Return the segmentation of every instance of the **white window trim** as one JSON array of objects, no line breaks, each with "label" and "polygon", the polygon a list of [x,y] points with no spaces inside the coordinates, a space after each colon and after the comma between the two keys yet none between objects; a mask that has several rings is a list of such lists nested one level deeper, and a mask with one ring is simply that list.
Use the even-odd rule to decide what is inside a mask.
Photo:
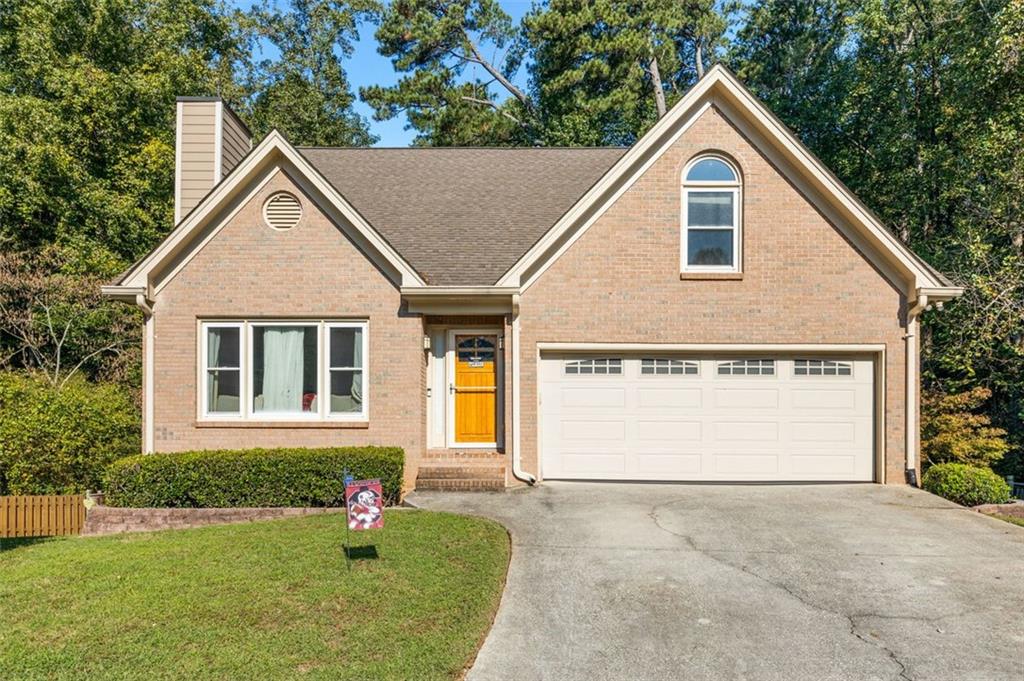
[{"label": "white window trim", "polygon": [[[322,409],[327,420],[349,420],[364,421],[368,419],[369,409],[369,338],[368,323],[364,321],[332,321],[323,323],[321,332],[324,338],[322,364],[320,379],[324,384],[323,394],[325,398],[323,402]],[[335,328],[357,328],[362,329],[361,339],[362,347],[362,365],[359,369],[362,373],[362,412],[349,413],[345,412],[331,413],[329,404],[330,378],[332,370],[344,370],[355,371],[356,367],[331,367],[330,360],[330,330]]]},{"label": "white window trim", "polygon": [[[237,321],[201,320],[199,324],[199,380],[197,386],[199,393],[199,421],[287,422],[300,421],[356,421],[361,422],[369,420],[370,385],[369,376],[369,325],[367,320],[279,319],[262,319]],[[254,408],[254,392],[253,361],[254,329],[263,326],[312,326],[316,328],[317,338],[317,410],[313,412],[256,412]],[[331,328],[362,328],[363,395],[362,411],[354,413],[331,413],[329,405],[329,375],[330,371],[329,346]],[[236,414],[209,411],[207,386],[208,362],[208,337],[207,330],[212,328],[238,328],[240,333],[240,410]]]},{"label": "white window trim", "polygon": [[[246,358],[247,354],[244,350],[246,343],[245,324],[240,322],[211,322],[200,323],[200,367],[198,387],[200,395],[201,414],[204,419],[211,420],[241,420],[245,412],[245,392],[244,388],[247,370],[246,365]],[[239,338],[239,409],[238,413],[222,412],[210,412],[208,401],[209,397],[207,384],[209,372],[211,368],[208,363],[208,329],[238,328]]]},{"label": "white window trim", "polygon": [[[742,191],[742,183],[741,176],[736,166],[728,159],[716,154],[701,154],[686,164],[681,175],[682,193],[681,212],[680,271],[686,273],[698,272],[713,273],[741,273],[742,253],[742,223],[741,219]],[[724,230],[726,226],[690,226],[688,222],[688,206],[690,193],[727,192],[732,193],[733,215],[732,235],[733,239],[733,264],[728,266],[722,265],[688,265],[688,239],[690,230]],[[688,181],[686,178],[693,166],[705,159],[714,159],[726,164],[738,179],[734,182],[718,181]]]}]

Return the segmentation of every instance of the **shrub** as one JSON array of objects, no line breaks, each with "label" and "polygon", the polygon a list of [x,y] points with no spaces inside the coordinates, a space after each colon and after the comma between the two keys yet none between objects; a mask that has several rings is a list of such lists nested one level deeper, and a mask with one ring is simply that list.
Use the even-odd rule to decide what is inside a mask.
[{"label": "shrub", "polygon": [[932,466],[923,476],[922,485],[925,490],[965,506],[1006,503],[1010,498],[1010,489],[1008,484],[990,469],[954,463],[945,463]]},{"label": "shrub", "polygon": [[992,395],[987,388],[978,387],[966,392],[953,394],[931,391],[923,394],[921,409],[922,422],[921,443],[922,455],[926,464],[937,464],[951,462],[987,467],[1001,459],[1009,450],[1005,430],[992,426],[988,415],[975,413]]},{"label": "shrub", "polygon": [[71,494],[99,488],[104,470],[112,460],[140,451],[139,417],[127,391],[113,384],[93,384],[80,377],[71,378],[61,387],[56,387],[40,376],[0,371],[0,494]]},{"label": "shrub", "polygon": [[340,447],[316,449],[291,448],[236,450],[217,450],[141,455],[118,460],[109,466],[103,483],[107,503],[114,506],[135,507],[295,507],[344,505],[344,472],[346,468],[357,479],[380,478],[386,503],[397,503],[401,495],[404,461],[403,449],[391,447]]}]

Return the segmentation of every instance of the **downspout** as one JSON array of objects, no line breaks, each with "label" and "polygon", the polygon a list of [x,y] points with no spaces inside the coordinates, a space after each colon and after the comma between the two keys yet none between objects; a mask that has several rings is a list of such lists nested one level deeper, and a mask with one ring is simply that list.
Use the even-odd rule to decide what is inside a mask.
[{"label": "downspout", "polygon": [[136,306],[141,310],[144,316],[144,320],[143,395],[144,424],[143,437],[143,453],[148,454],[154,452],[154,406],[153,402],[154,388],[154,351],[155,331],[153,319],[153,307],[145,294],[139,293],[135,299]]},{"label": "downspout", "polygon": [[918,486],[916,463],[918,432],[919,349],[918,342],[919,316],[928,306],[928,296],[917,292],[917,300],[907,311],[907,332],[905,336],[906,348],[906,366],[905,370],[906,380],[906,422],[905,443],[906,477],[908,484]]},{"label": "downspout", "polygon": [[520,415],[520,342],[519,307],[519,294],[512,294],[512,317],[511,324],[512,346],[511,350],[512,378],[512,472],[514,477],[531,485],[536,484],[536,477],[521,468],[520,448],[521,444]]}]

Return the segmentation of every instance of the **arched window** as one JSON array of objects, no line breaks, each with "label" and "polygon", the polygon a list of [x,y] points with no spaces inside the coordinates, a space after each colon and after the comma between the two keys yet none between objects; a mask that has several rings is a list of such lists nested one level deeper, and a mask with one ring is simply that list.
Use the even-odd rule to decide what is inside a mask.
[{"label": "arched window", "polygon": [[681,271],[686,272],[739,272],[741,241],[740,226],[740,193],[741,185],[738,172],[732,164],[719,156],[705,155],[694,159],[687,165],[683,175],[683,218],[681,244]]}]

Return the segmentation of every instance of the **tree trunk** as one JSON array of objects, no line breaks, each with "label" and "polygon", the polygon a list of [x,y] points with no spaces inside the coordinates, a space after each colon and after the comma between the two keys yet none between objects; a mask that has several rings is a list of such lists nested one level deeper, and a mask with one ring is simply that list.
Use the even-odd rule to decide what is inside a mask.
[{"label": "tree trunk", "polygon": [[695,65],[698,79],[703,78],[704,74],[703,55],[702,40],[698,37],[695,42]]},{"label": "tree trunk", "polygon": [[653,84],[658,118],[664,117],[667,111],[665,95],[658,65],[657,57],[652,54],[648,70]]}]

